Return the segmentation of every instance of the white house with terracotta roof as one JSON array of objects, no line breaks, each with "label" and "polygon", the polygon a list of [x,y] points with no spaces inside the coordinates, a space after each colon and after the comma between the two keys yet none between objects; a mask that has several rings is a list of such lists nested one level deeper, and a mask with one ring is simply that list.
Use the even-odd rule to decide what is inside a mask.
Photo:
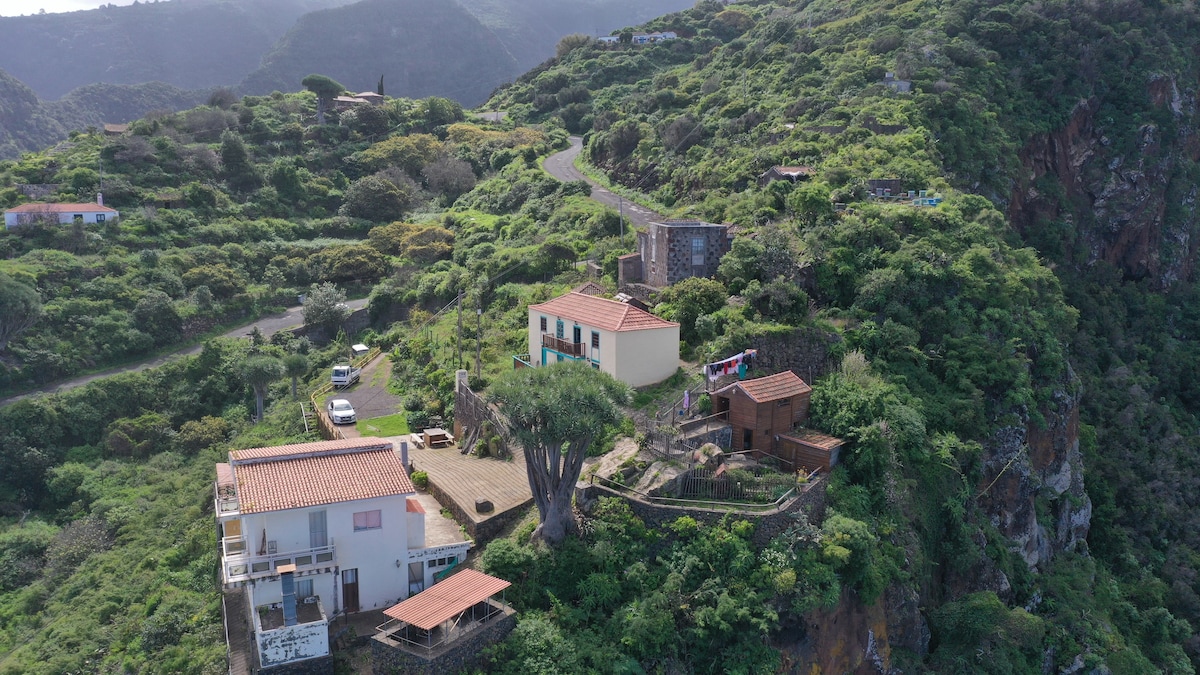
[{"label": "white house with terracotta roof", "polygon": [[518,359],[519,363],[536,367],[548,363],[566,360],[581,360],[634,387],[654,384],[674,374],[679,367],[679,325],[622,302],[576,292],[572,292],[546,302],[528,306],[529,359]]},{"label": "white house with terracotta roof", "polygon": [[260,665],[267,667],[329,656],[328,623],[337,614],[387,608],[432,584],[436,574],[462,561],[471,543],[465,541],[426,547],[425,514],[401,460],[390,441],[372,437],[230,451],[228,463],[216,464],[216,516],[219,527],[222,583],[227,595],[241,593],[254,635]]},{"label": "white house with terracotta roof", "polygon": [[78,219],[87,224],[101,223],[117,220],[119,216],[118,210],[102,205],[102,198],[98,196],[98,202],[78,204],[70,203],[29,203],[20,205],[5,211],[5,227],[10,228],[40,222],[56,222],[60,224],[71,224]]}]

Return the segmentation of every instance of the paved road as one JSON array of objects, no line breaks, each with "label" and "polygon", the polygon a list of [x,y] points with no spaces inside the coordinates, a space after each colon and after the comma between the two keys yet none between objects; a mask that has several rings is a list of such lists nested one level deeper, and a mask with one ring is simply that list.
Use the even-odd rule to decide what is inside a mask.
[{"label": "paved road", "polygon": [[[0,407],[29,397],[47,393],[57,393],[69,390],[101,378],[124,372],[134,372],[161,365],[176,357],[200,353],[203,343],[198,343],[172,353],[137,363],[110,369],[94,374],[48,384],[34,391],[0,400]],[[299,326],[303,324],[302,307],[296,306],[280,314],[271,315],[227,332],[222,336],[229,338],[248,337],[256,326],[264,335],[269,336],[278,331]],[[346,303],[352,311],[364,307],[369,299],[350,300]]]},{"label": "paved road", "polygon": [[584,180],[592,187],[591,198],[624,214],[627,221],[639,226],[645,227],[652,221],[661,222],[664,216],[624,199],[600,185],[580,172],[574,165],[574,161],[582,149],[582,137],[571,135],[569,148],[546,158],[542,166],[547,172],[560,181]]}]

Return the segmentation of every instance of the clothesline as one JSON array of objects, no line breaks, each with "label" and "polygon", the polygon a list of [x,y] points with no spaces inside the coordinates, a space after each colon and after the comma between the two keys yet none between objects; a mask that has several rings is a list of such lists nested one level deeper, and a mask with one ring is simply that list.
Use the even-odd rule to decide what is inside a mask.
[{"label": "clothesline", "polygon": [[723,360],[707,364],[703,368],[703,372],[710,381],[715,381],[721,376],[735,373],[743,377],[746,371],[752,365],[758,351],[754,349],[748,349],[743,352]]}]

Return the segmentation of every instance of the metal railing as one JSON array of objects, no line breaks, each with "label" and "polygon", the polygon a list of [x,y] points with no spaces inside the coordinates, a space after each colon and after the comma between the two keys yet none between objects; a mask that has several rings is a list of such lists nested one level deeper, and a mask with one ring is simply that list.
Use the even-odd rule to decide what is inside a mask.
[{"label": "metal railing", "polygon": [[277,575],[276,569],[281,565],[294,564],[298,571],[308,568],[325,567],[336,564],[335,548],[332,540],[329,545],[287,552],[252,556],[244,554],[226,555],[222,561],[223,577],[226,584]]}]

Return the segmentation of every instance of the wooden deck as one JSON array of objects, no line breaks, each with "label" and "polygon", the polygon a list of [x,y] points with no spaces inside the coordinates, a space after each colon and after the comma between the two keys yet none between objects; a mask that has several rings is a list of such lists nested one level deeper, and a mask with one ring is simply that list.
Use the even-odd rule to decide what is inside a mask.
[{"label": "wooden deck", "polygon": [[[511,461],[462,455],[457,446],[445,448],[409,449],[409,456],[415,470],[424,471],[429,475],[430,491],[446,508],[451,510],[476,541],[477,545],[493,536],[496,530],[532,502],[524,458],[521,453],[516,453]],[[479,513],[474,509],[477,498],[491,501],[494,508],[490,513]]]}]

